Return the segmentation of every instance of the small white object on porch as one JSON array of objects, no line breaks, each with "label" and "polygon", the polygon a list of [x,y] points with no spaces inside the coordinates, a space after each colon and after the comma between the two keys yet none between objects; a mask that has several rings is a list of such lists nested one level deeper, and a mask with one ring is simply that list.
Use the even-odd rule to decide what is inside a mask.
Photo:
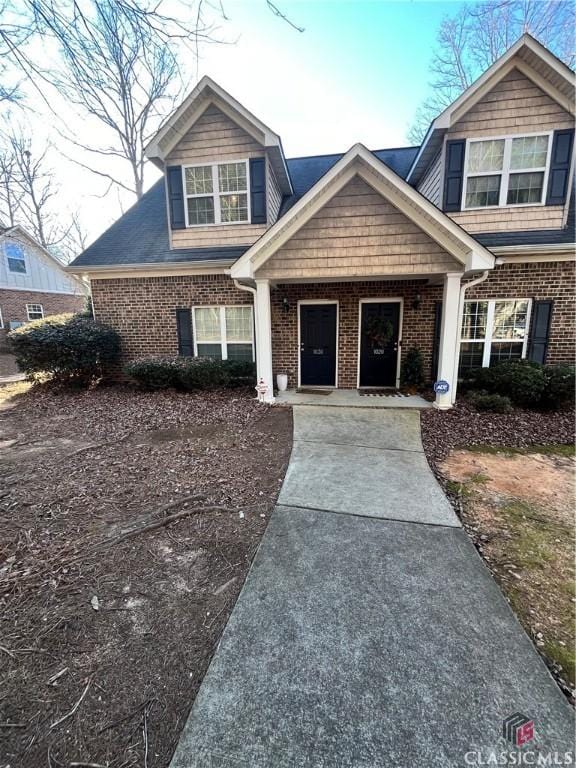
[{"label": "small white object on porch", "polygon": [[437,392],[435,406],[443,410],[451,408],[455,401],[457,384],[457,357],[461,307],[460,306],[460,292],[462,273],[456,273],[448,272],[444,278],[442,314],[437,380],[447,382],[449,386],[448,392]]},{"label": "small white object on porch", "polygon": [[271,322],[270,293],[270,281],[266,279],[256,279],[255,314],[255,320],[256,332],[255,336],[256,346],[257,377],[258,382],[263,381],[266,387],[262,397],[263,401],[270,403],[274,402],[274,387],[272,367],[272,345]]}]

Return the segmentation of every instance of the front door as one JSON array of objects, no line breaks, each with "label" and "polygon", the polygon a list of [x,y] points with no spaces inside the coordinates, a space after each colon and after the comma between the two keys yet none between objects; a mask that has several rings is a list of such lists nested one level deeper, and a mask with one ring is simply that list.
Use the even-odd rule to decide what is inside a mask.
[{"label": "front door", "polygon": [[398,350],[400,315],[400,302],[363,302],[360,306],[361,323],[360,346],[360,368],[359,383],[360,387],[395,387],[397,378]]},{"label": "front door", "polygon": [[300,313],[300,386],[336,386],[336,349],[337,327],[337,304],[301,304],[299,309]]}]

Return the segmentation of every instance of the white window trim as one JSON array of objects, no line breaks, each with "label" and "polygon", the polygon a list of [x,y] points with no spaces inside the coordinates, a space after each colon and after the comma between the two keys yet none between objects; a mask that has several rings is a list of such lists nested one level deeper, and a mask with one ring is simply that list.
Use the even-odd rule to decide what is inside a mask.
[{"label": "white window trim", "polygon": [[[26,304],[27,317],[29,322],[38,319],[44,319],[44,309],[42,304],[30,303],[31,304]],[[40,318],[30,318],[31,307],[40,307],[40,311],[43,317]],[[34,314],[38,314],[38,310],[32,310]]]},{"label": "white window trim", "polygon": [[[219,310],[220,320],[220,331],[221,337],[219,342],[204,342],[200,341],[200,345],[207,344],[220,344],[221,348],[222,360],[227,360],[227,344],[251,344],[252,350],[252,362],[255,362],[255,350],[254,317],[253,306],[245,304],[234,305],[198,305],[192,307],[192,323],[193,335],[194,357],[198,357],[198,345],[196,328],[195,313],[196,309],[215,309]],[[250,309],[252,334],[250,339],[240,340],[236,340],[228,342],[226,335],[226,323],[225,312],[226,308],[238,308],[241,307],[247,307]]]},{"label": "white window trim", "polygon": [[3,317],[1,307],[0,310],[0,329],[4,329],[5,326],[4,325]]},{"label": "white window trim", "polygon": [[[195,228],[249,224],[252,218],[251,211],[251,206],[249,164],[249,160],[245,158],[239,159],[230,159],[224,162],[220,161],[210,161],[199,163],[182,165],[182,177],[185,220],[187,228]],[[220,192],[219,188],[218,169],[220,165],[240,164],[241,163],[245,164],[246,170],[247,220],[227,222],[221,221],[220,195],[235,194],[232,192]],[[187,194],[186,187],[186,168],[211,167],[213,192],[209,193]],[[207,224],[190,224],[188,216],[188,209],[187,200],[194,198],[202,198],[205,197],[212,197],[214,204],[214,222]],[[244,194],[244,192],[238,192],[238,194]]]},{"label": "white window trim", "polygon": [[[545,206],[551,157],[553,131],[541,131],[530,133],[523,133],[481,137],[472,139],[466,139],[465,150],[461,206],[461,210],[472,211],[477,211],[501,208],[517,208],[539,206]],[[522,169],[510,169],[511,148],[513,139],[530,138],[536,136],[548,136],[548,142],[546,163],[545,167]],[[504,140],[504,147],[503,166],[501,170],[468,173],[469,148],[472,143]],[[544,172],[541,202],[519,203],[506,203],[507,198],[510,175],[515,174],[533,172],[537,173]],[[468,178],[480,176],[501,176],[499,195],[499,201],[498,205],[466,207],[466,197]]]},{"label": "white window trim", "polygon": [[9,274],[15,275],[19,275],[23,276],[28,275],[28,264],[26,256],[26,253],[22,244],[18,242],[18,244],[22,250],[22,259],[25,268],[24,272],[15,271],[10,268],[9,255],[6,248],[3,248],[5,259],[6,267]]},{"label": "white window trim", "polygon": [[[490,368],[491,344],[515,340],[497,339],[493,338],[495,302],[508,302],[527,301],[526,326],[525,335],[522,344],[521,360],[525,358],[527,353],[528,343],[530,328],[532,305],[532,299],[524,297],[515,297],[511,298],[502,298],[488,299],[484,298],[470,299],[466,299],[464,304],[485,302],[488,304],[485,336],[481,339],[467,339],[462,336],[462,328],[463,316],[462,314],[461,325],[459,332],[458,355],[457,359],[460,360],[460,348],[462,343],[480,344],[484,345],[483,351],[482,368]],[[514,343],[520,343],[520,340]]]}]

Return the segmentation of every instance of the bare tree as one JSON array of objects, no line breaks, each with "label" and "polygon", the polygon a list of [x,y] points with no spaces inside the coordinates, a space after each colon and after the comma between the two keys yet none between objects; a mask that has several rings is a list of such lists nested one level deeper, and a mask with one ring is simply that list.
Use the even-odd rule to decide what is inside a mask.
[{"label": "bare tree", "polygon": [[21,195],[21,191],[18,182],[19,177],[17,171],[17,167],[14,155],[10,147],[3,147],[0,151],[0,222],[7,224],[12,227],[17,223],[18,213]]},{"label": "bare tree", "polygon": [[437,38],[437,44],[430,66],[432,93],[418,109],[408,135],[411,142],[420,143],[431,121],[461,94],[468,87],[525,32],[528,32],[549,48],[568,65],[573,67],[576,60],[575,39],[575,6],[572,0],[487,0],[481,3],[463,5],[455,15],[443,18]]}]

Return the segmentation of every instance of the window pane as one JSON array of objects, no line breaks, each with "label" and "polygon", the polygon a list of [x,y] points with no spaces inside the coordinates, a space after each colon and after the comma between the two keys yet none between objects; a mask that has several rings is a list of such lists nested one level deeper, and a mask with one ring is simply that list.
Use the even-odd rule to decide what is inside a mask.
[{"label": "window pane", "polygon": [[482,367],[483,354],[484,348],[484,343],[462,342],[460,348],[459,369],[459,373],[475,368],[479,368]]},{"label": "window pane", "polygon": [[504,148],[505,140],[488,140],[490,141],[470,142],[468,149],[468,172],[471,173],[502,170],[503,164]]},{"label": "window pane", "polygon": [[525,337],[526,331],[528,304],[528,300],[521,300],[517,301],[495,301],[494,324],[492,335],[493,339],[510,339],[523,341]]},{"label": "window pane", "polygon": [[44,317],[43,306],[39,304],[26,304],[28,320],[32,321],[33,320],[41,319]]},{"label": "window pane", "polygon": [[252,344],[227,344],[227,356],[229,360],[246,361],[253,361]]},{"label": "window pane", "polygon": [[220,196],[221,215],[221,222],[247,221],[248,217],[248,199],[246,194],[236,194],[232,195],[224,195]]},{"label": "window pane", "polygon": [[221,339],[220,316],[220,308],[216,307],[209,307],[205,308],[195,308],[195,329],[197,342],[211,342],[215,341],[219,342]]},{"label": "window pane", "polygon": [[520,359],[522,356],[522,351],[523,347],[522,343],[514,342],[495,342],[491,344],[490,361],[490,366],[491,366],[501,361],[513,359]]},{"label": "window pane", "polygon": [[547,158],[548,136],[537,136],[535,137],[523,137],[512,140],[510,169],[521,169],[540,168],[545,167]]},{"label": "window pane", "polygon": [[202,167],[185,168],[186,193],[189,195],[209,193],[213,192],[212,166],[200,166]]},{"label": "window pane", "polygon": [[226,323],[226,333],[228,341],[241,341],[252,340],[252,314],[251,307],[247,306],[243,307],[226,307],[225,311]]},{"label": "window pane", "polygon": [[203,197],[199,198],[188,198],[187,202],[188,206],[188,216],[189,224],[210,224],[214,223],[214,201],[212,197]]},{"label": "window pane", "polygon": [[483,207],[487,206],[498,205],[499,201],[500,182],[501,178],[498,174],[493,176],[486,176],[472,177],[467,179],[466,202],[466,207]]},{"label": "window pane", "polygon": [[13,242],[5,242],[5,251],[7,258],[8,268],[10,272],[19,273],[26,273],[26,266],[24,252],[20,244]]},{"label": "window pane", "polygon": [[222,349],[220,344],[197,344],[198,357],[207,357],[220,360],[222,357]]},{"label": "window pane", "polygon": [[488,302],[465,302],[464,306],[461,339],[484,339],[486,332]]},{"label": "window pane", "polygon": [[232,163],[218,166],[219,182],[219,192],[228,192],[247,191],[246,163]]},{"label": "window pane", "polygon": [[507,204],[534,203],[540,203],[542,198],[544,174],[543,172],[531,173],[511,174],[509,178],[509,186],[507,196]]}]

